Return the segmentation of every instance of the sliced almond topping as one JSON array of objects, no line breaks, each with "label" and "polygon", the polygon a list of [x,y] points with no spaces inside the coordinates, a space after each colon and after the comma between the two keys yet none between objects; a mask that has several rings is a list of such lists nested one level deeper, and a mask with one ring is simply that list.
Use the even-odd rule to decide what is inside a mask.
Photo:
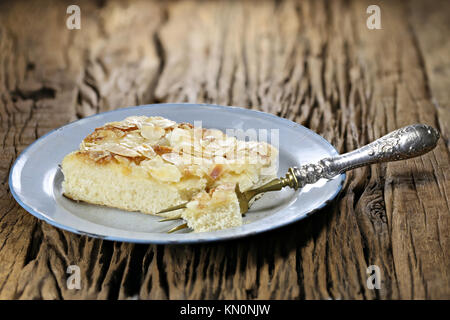
[{"label": "sliced almond topping", "polygon": [[235,138],[231,137],[229,137],[222,139],[218,139],[217,141],[218,145],[225,148],[228,147],[235,147],[236,143],[237,140]]},{"label": "sliced almond topping", "polygon": [[149,141],[155,142],[159,140],[165,133],[165,131],[163,128],[156,126],[147,125],[143,125],[140,132],[142,136],[146,139],[151,140]]},{"label": "sliced almond topping", "polygon": [[161,128],[166,129],[164,128],[174,127],[177,123],[174,121],[161,117],[150,117],[149,119],[148,117],[148,122],[149,122]]},{"label": "sliced almond topping", "polygon": [[211,139],[209,140],[221,139],[223,138],[225,134],[221,131],[217,129],[204,129],[203,132],[203,139]]},{"label": "sliced almond topping", "polygon": [[166,153],[168,153],[172,152],[173,149],[171,147],[156,145],[152,147],[156,153],[157,154],[161,156],[162,155]]},{"label": "sliced almond topping", "polygon": [[110,144],[105,146],[105,150],[112,152],[112,153],[127,157],[135,157],[140,156],[140,154],[132,149],[126,147],[119,144]]},{"label": "sliced almond topping", "polygon": [[190,131],[183,129],[179,128],[175,128],[170,134],[170,142],[171,146],[176,147],[181,147],[181,145],[192,145],[193,143],[193,139],[192,139]]},{"label": "sliced almond topping", "polygon": [[123,121],[121,122],[115,122],[107,123],[105,126],[105,128],[112,127],[112,128],[116,128],[122,131],[129,131],[138,129],[137,125],[135,123]]},{"label": "sliced almond topping", "polygon": [[186,123],[182,122],[184,123],[179,123],[178,126],[178,128],[185,129],[193,129],[194,127],[193,125],[189,123]]},{"label": "sliced almond topping", "polygon": [[[214,151],[215,150],[220,150],[221,148],[221,147],[216,141],[212,141],[206,145],[205,148],[206,149]],[[205,141],[204,139],[203,141]]]},{"label": "sliced almond topping", "polygon": [[[119,122],[112,122],[98,128],[81,143],[80,150],[87,158],[95,160],[97,164],[106,164],[113,161],[126,165],[125,169],[141,170],[144,175],[148,174],[161,181],[170,182],[180,181],[182,176],[188,178],[181,181],[193,180],[209,181],[214,188],[228,182],[234,183],[239,182],[243,190],[248,189],[256,184],[263,169],[272,169],[271,163],[276,161],[277,150],[269,144],[255,141],[247,141],[239,140],[232,136],[227,136],[223,131],[215,129],[199,129],[188,123],[179,123],[160,117],[133,116]],[[218,199],[222,191],[211,189],[208,197],[213,196]]]},{"label": "sliced almond topping", "polygon": [[162,158],[166,161],[173,164],[178,166],[183,164],[183,158],[177,153],[169,152],[171,153],[166,153],[161,155]]},{"label": "sliced almond topping", "polygon": [[116,139],[118,139],[124,136],[125,134],[122,130],[112,127],[99,127],[101,128],[96,128],[93,133],[90,134],[83,140],[87,143],[103,143],[104,141],[108,141]]},{"label": "sliced almond topping", "polygon": [[135,150],[139,153],[145,157],[150,159],[154,157],[156,154],[156,153],[152,147],[149,145],[144,144],[134,147],[134,151]]},{"label": "sliced almond topping", "polygon": [[213,168],[209,174],[210,177],[214,180],[216,179],[223,173],[224,169],[222,164],[216,164]]},{"label": "sliced almond topping", "polygon": [[114,158],[120,163],[127,165],[130,163],[129,159],[127,158],[116,154],[115,156],[114,154]]},{"label": "sliced almond topping", "polygon": [[110,153],[105,151],[88,151],[88,153],[89,157],[95,161],[99,161],[99,160],[104,158],[111,154]]},{"label": "sliced almond topping", "polygon": [[[213,155],[213,153],[212,153],[206,149],[202,149],[201,147],[194,146],[194,148],[190,148],[190,151],[189,148],[188,151],[192,152],[192,155],[199,158],[211,158]],[[187,150],[183,150],[183,151],[187,151]]]}]

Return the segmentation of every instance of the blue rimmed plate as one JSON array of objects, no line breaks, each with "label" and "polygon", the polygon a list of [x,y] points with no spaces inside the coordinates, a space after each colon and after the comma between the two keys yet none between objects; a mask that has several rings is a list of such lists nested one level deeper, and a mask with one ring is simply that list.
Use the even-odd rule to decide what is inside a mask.
[{"label": "blue rimmed plate", "polygon": [[290,166],[298,166],[338,154],[335,148],[324,139],[312,131],[291,121],[262,112],[235,107],[200,104],[154,104],[120,109],[91,116],[68,124],[41,137],[22,152],[15,162],[10,172],[9,183],[14,198],[30,213],[56,227],[76,233],[117,241],[164,244],[177,243],[194,243],[238,238],[274,229],[302,219],[310,213],[322,207],[336,196],[342,187],[345,175],[340,175],[329,181],[321,180],[298,191],[290,190],[286,188],[278,192],[267,193],[253,205],[251,209],[244,217],[244,224],[240,227],[212,232],[196,233],[181,232],[170,234],[165,232],[181,222],[158,222],[159,217],[73,201],[62,196],[61,187],[63,175],[58,166],[66,154],[77,149],[81,141],[96,128],[108,122],[122,120],[131,115],[161,116],[179,122],[188,122],[201,121],[204,128],[230,129],[255,130],[263,129],[278,133],[279,161],[278,176],[284,176]]}]

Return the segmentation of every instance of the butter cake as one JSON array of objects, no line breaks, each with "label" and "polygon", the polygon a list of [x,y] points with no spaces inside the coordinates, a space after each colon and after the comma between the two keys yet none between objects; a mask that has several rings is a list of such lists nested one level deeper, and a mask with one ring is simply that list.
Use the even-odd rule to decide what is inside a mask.
[{"label": "butter cake", "polygon": [[[97,128],[82,141],[79,149],[69,154],[63,159],[61,167],[64,175],[63,192],[66,197],[90,203],[150,214],[154,214],[166,208],[192,200],[182,214],[190,227],[197,231],[206,231],[239,226],[242,222],[233,187],[238,184],[241,191],[255,188],[276,177],[278,152],[276,148],[266,142],[246,141],[239,140],[216,129],[197,128],[188,123],[179,123],[160,117],[132,116],[121,121],[107,123],[101,127]],[[167,212],[165,217],[180,213]]]}]

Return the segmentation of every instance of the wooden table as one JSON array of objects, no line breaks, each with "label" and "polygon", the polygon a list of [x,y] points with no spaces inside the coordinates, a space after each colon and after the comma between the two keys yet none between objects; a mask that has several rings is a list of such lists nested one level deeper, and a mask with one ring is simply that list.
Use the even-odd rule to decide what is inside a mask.
[{"label": "wooden table", "polygon": [[[11,1],[0,5],[0,222],[0,298],[83,299],[87,298],[158,299],[450,299],[449,226],[450,175],[449,164],[450,105],[450,3],[446,1],[385,1],[378,3],[381,9],[381,30],[369,30],[366,25],[368,5],[377,3],[358,1],[243,1],[218,2],[188,1],[172,2],[77,1],[81,11],[81,30],[68,30],[66,8],[73,2]],[[15,203],[8,186],[9,169],[19,153],[40,136],[71,121],[100,112],[128,106],[162,102],[194,102],[241,106],[266,111],[295,121],[319,133],[343,152],[349,151],[404,125],[420,122],[432,125],[441,132],[442,138],[434,151],[424,156],[406,161],[361,168],[349,173],[341,194],[332,203],[309,218],[281,229],[240,240],[213,244],[174,246],[126,244],[99,240],[62,231],[36,219]],[[81,290],[67,289],[68,265],[79,265],[81,273]],[[367,267],[375,264],[380,267],[381,290],[367,288]]]}]

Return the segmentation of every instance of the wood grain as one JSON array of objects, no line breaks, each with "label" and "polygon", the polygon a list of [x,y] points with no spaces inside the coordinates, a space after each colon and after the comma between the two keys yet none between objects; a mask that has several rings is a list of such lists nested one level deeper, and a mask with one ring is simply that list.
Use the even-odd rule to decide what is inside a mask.
[{"label": "wood grain", "polygon": [[[178,1],[162,2],[140,1],[80,1],[82,30],[68,30],[65,25],[67,2],[17,1],[0,4],[0,177],[0,299],[377,299],[450,299],[449,226],[450,171],[449,167],[450,103],[450,44],[449,1],[381,1],[382,30],[369,30],[366,25],[368,1],[286,1]],[[135,105],[160,102],[194,102],[233,105],[266,111],[295,121],[319,133],[343,152],[349,151],[404,125],[419,122],[431,125],[440,130],[442,138],[434,151],[419,158],[357,169],[348,174],[343,190],[335,201],[309,218],[278,230],[240,240],[204,245],[167,246],[114,243],[72,234],[55,228],[34,218],[14,201],[8,186],[9,169],[19,153],[41,135],[68,122],[103,111]],[[82,277],[80,290],[68,290],[66,268],[72,264],[79,265]],[[381,290],[368,290],[366,269],[372,264],[381,268]]]}]

